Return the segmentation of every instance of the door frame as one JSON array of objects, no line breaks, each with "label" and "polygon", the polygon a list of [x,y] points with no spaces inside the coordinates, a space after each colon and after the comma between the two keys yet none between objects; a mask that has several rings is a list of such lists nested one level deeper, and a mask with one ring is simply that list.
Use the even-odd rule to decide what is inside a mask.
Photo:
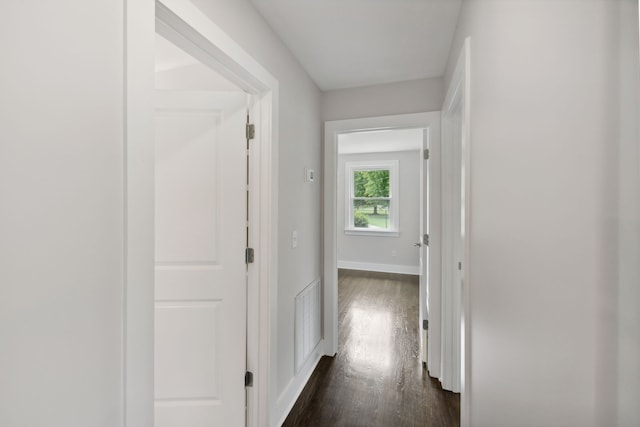
[{"label": "door frame", "polygon": [[[461,394],[461,426],[471,425],[471,371],[472,335],[470,258],[471,204],[471,175],[470,88],[471,76],[470,61],[471,37],[466,37],[460,53],[446,95],[442,110],[442,213],[443,217],[442,302],[442,349],[441,377],[447,372],[453,374],[454,380],[459,382]],[[461,209],[465,216],[461,219],[464,231],[459,243],[454,242],[455,237],[453,221],[447,221],[443,218],[452,217],[455,206]],[[460,277],[453,273],[459,259],[462,263],[462,289],[456,289],[455,277]],[[455,142],[453,137],[456,113],[460,115],[459,125],[460,145],[453,148]],[[452,372],[451,367],[445,366],[445,361],[459,359],[459,372]],[[460,183],[454,179],[455,163],[461,168]],[[454,332],[452,319],[459,319],[460,330]],[[443,341],[453,336],[458,336],[459,340],[454,343]],[[465,190],[455,192],[454,183],[461,184]],[[456,292],[447,294],[444,289],[450,285]]]},{"label": "door frame", "polygon": [[256,253],[255,262],[248,267],[247,369],[254,373],[254,387],[247,388],[247,425],[260,426],[269,424],[270,390],[269,373],[274,372],[275,360],[270,354],[275,348],[270,320],[276,309],[277,257],[278,81],[213,22],[191,3],[178,0],[124,2],[125,23],[124,34],[124,142],[125,164],[123,172],[124,202],[124,260],[122,372],[123,396],[122,425],[129,427],[153,427],[154,287],[154,133],[153,117],[154,107],[154,43],[156,31],[224,76],[253,96],[250,110],[256,128],[255,137],[251,144],[251,182],[250,205],[256,207],[250,211],[250,242]]},{"label": "door frame", "polygon": [[[440,140],[440,111],[432,112],[395,115],[331,121],[325,122],[324,131],[323,231],[323,296],[324,300],[323,313],[323,350],[325,355],[334,356],[338,350],[338,298],[337,237],[338,226],[337,221],[337,194],[338,137],[342,134],[365,131],[416,128],[430,128],[434,143]],[[420,301],[420,312],[422,312],[425,301]],[[433,227],[434,232],[440,227]]]}]

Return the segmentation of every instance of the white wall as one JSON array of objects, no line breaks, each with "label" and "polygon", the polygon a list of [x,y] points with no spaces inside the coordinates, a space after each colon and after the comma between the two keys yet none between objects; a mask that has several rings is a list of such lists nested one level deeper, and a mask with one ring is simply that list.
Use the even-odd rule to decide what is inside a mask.
[{"label": "white wall", "polygon": [[[377,264],[374,271],[383,271],[395,273],[419,274],[419,250],[413,244],[419,240],[420,227],[420,151],[397,151],[396,152],[378,153],[344,154],[338,156],[337,213],[338,234],[337,238],[338,256],[338,267],[347,268],[356,268],[360,264]],[[367,160],[399,160],[399,183],[400,187],[399,202],[399,236],[347,235],[344,230],[345,224],[345,162]],[[394,250],[396,255],[391,255]]]},{"label": "white wall", "polygon": [[[543,2],[532,0],[478,0],[464,2],[446,76],[448,82],[465,36],[471,36],[471,222],[470,237],[471,348],[469,396],[472,426],[579,426],[614,425],[611,408],[616,390],[608,382],[616,375],[616,332],[612,327],[612,304],[616,304],[617,168],[616,132],[617,124],[618,2],[604,0]],[[632,327],[637,340],[638,327]]]},{"label": "white wall", "polygon": [[[5,2],[0,6],[0,29],[3,64],[0,71],[0,104],[3,136],[0,148],[0,194],[2,198],[0,253],[0,311],[2,315],[0,365],[0,424],[4,426],[116,426],[122,417],[122,386],[123,220],[123,3],[63,0],[51,5]],[[304,184],[303,169],[306,165],[320,171],[320,91],[246,0],[196,1],[210,18],[279,79],[280,193],[280,274],[277,292],[279,317],[274,320],[273,360],[278,362],[272,377],[274,399],[302,383],[293,373],[293,297],[308,283],[320,276],[320,183]],[[275,419],[283,415],[292,395],[287,393],[271,414]],[[288,238],[292,228],[299,231],[299,248],[291,251]]]},{"label": "white wall", "polygon": [[430,78],[403,82],[329,91],[323,92],[322,97],[322,121],[371,117],[398,114],[405,114],[440,110],[445,96],[444,82],[442,78]]},{"label": "white wall", "polygon": [[120,424],[122,413],[122,376],[123,214],[123,2],[61,0],[42,3],[7,1],[0,2],[0,50],[3,56],[0,72],[0,201],[0,416],[2,427],[97,426],[112,427]]},{"label": "white wall", "polygon": [[[312,183],[304,183],[304,168],[308,167],[320,172],[320,139],[321,135],[320,106],[320,92],[289,51],[280,41],[248,1],[244,0],[193,0],[194,4],[279,80],[279,196],[278,209],[279,213],[278,236],[279,241],[277,299],[277,318],[273,319],[271,360],[276,364],[276,371],[271,373],[271,397],[275,402],[270,415],[272,425],[285,415],[313,366],[307,366],[294,376],[294,297],[307,285],[320,276],[320,176]],[[295,229],[298,233],[298,245],[294,250],[291,246],[291,234]]]}]

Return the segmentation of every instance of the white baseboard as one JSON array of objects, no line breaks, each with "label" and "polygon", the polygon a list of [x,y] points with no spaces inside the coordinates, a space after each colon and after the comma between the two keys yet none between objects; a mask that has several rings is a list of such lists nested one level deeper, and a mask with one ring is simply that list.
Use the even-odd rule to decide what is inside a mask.
[{"label": "white baseboard", "polygon": [[323,347],[324,340],[318,343],[312,354],[303,365],[297,374],[292,378],[278,398],[275,405],[274,412],[270,418],[272,420],[279,420],[275,423],[270,425],[279,427],[283,424],[319,362],[323,354],[321,350]]},{"label": "white baseboard", "polygon": [[385,264],[371,263],[347,261],[337,261],[337,267],[344,269],[358,270],[380,272],[401,274],[420,275],[420,266],[403,265]]}]

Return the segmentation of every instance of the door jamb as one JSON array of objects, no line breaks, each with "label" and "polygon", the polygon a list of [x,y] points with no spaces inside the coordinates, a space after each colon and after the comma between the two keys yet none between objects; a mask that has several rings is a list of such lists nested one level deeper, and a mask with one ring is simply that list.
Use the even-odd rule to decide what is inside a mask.
[{"label": "door jamb", "polygon": [[337,221],[337,164],[338,138],[340,134],[364,131],[391,129],[424,128],[434,127],[438,129],[437,139],[439,140],[440,112],[429,112],[364,118],[330,121],[325,122],[324,142],[323,223],[323,288],[324,296],[323,319],[323,349],[325,355],[334,356],[338,350],[338,318],[337,235],[338,228]]},{"label": "door jamb", "polygon": [[248,276],[249,300],[247,310],[248,339],[247,358],[248,369],[254,372],[254,388],[247,388],[247,424],[257,426],[268,425],[271,389],[269,373],[274,372],[275,360],[270,354],[274,349],[270,320],[276,308],[277,247],[278,93],[278,81],[214,23],[191,3],[178,0],[125,2],[124,97],[125,168],[123,172],[124,200],[124,240],[123,337],[122,348],[123,378],[122,427],[153,427],[153,341],[154,201],[153,101],[155,17],[158,32],[254,96],[252,113],[256,119],[256,136],[252,143],[252,184],[250,220],[252,224],[250,240],[256,251],[256,262],[250,266]]},{"label": "door jamb", "polygon": [[[471,168],[470,95],[470,60],[471,38],[467,37],[464,42],[454,70],[442,109],[443,125],[443,152],[447,143],[446,133],[451,124],[449,119],[450,113],[456,105],[460,105],[461,115],[461,152],[460,159],[463,171],[462,176],[464,187],[464,233],[462,252],[464,286],[461,293],[462,304],[460,308],[461,321],[460,342],[460,375],[461,397],[461,426],[471,426],[471,392],[472,388],[471,371],[472,337],[470,257],[471,213]],[[446,197],[454,197],[450,194],[445,194],[443,186],[443,206]],[[446,170],[447,164],[443,162],[443,174],[452,173]],[[443,334],[448,333],[444,329]]]}]

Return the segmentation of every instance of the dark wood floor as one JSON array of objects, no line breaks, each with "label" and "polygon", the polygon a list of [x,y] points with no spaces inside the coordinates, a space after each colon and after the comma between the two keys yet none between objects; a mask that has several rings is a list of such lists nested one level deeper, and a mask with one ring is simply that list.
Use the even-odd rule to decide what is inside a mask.
[{"label": "dark wood floor", "polygon": [[415,426],[459,426],[460,395],[442,390],[438,381],[429,377],[419,358],[418,315],[418,282],[416,276],[398,275],[342,270],[339,275],[339,350],[335,357],[323,357],[290,413],[282,426],[382,426],[386,427]]}]

